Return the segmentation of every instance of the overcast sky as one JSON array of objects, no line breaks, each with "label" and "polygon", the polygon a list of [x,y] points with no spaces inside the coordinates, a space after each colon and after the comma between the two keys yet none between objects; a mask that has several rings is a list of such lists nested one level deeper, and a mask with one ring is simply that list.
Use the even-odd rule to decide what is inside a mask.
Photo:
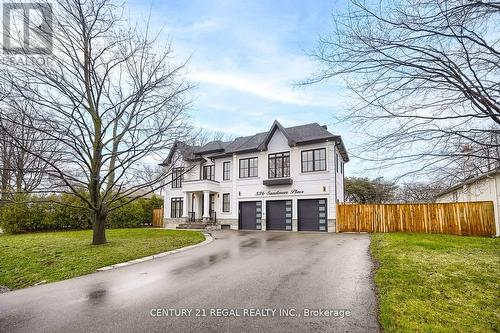
[{"label": "overcast sky", "polygon": [[[331,132],[342,136],[348,149],[355,144],[353,132],[344,126],[334,125],[333,116],[346,108],[348,95],[340,81],[299,88],[294,84],[308,77],[318,69],[317,65],[308,54],[313,50],[320,36],[330,33],[332,26],[331,13],[341,9],[336,1],[303,0],[289,1],[233,1],[171,0],[167,1],[133,0],[128,2],[129,15],[140,20],[146,19],[151,12],[151,25],[157,29],[163,27],[162,39],[171,40],[174,50],[180,59],[191,57],[189,64],[189,78],[196,86],[192,93],[194,101],[192,114],[196,125],[214,131],[222,131],[236,136],[247,135],[268,130],[274,119],[278,119],[285,127],[314,122],[328,125]],[[352,175],[361,170],[360,163],[350,163],[347,173]]]}]

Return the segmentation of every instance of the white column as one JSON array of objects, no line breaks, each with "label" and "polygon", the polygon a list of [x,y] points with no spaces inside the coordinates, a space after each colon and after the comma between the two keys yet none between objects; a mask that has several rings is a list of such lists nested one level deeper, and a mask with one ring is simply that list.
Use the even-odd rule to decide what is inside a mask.
[{"label": "white column", "polygon": [[210,205],[210,191],[204,191],[204,197],[203,195],[204,200],[203,205],[204,214],[203,215],[203,219],[209,219],[210,217],[210,211],[209,213]]},{"label": "white column", "polygon": [[195,219],[201,218],[201,207],[199,203],[200,195],[197,193],[195,193],[193,198],[194,205],[193,209],[195,213]]},{"label": "white column", "polygon": [[189,200],[190,194],[188,192],[184,192],[183,205],[183,207],[182,218],[187,219],[188,217]]}]

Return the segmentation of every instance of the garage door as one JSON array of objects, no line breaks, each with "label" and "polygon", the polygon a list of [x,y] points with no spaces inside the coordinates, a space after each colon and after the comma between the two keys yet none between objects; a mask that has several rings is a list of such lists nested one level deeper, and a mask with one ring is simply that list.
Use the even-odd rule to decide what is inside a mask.
[{"label": "garage door", "polygon": [[298,231],[327,231],[327,210],[326,199],[308,199],[306,200],[298,200]]},{"label": "garage door", "polygon": [[254,201],[250,202],[239,202],[239,229],[246,230],[261,230],[261,217],[262,207],[260,201]]},{"label": "garage door", "polygon": [[266,201],[266,230],[292,230],[292,204],[291,200],[282,200],[278,201]]}]

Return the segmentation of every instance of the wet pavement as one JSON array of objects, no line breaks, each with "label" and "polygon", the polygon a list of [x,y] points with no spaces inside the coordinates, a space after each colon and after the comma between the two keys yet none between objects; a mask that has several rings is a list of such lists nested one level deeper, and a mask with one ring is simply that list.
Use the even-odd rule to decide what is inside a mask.
[{"label": "wet pavement", "polygon": [[208,245],[143,263],[88,275],[68,280],[0,294],[0,332],[240,332],[378,332],[376,297],[371,272],[373,267],[368,250],[370,240],[368,235],[348,234],[219,231],[212,234],[216,240]]}]

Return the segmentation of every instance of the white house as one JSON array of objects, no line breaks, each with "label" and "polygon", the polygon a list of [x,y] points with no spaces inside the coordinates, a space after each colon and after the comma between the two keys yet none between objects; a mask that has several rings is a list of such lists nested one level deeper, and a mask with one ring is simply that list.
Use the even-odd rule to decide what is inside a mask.
[{"label": "white house", "polygon": [[492,201],[494,206],[496,229],[496,236],[500,235],[500,202],[499,198],[500,194],[500,168],[467,180],[452,187],[442,192],[436,196],[436,202],[459,202],[482,201]]},{"label": "white house", "polygon": [[177,142],[162,165],[172,168],[172,182],[166,186],[164,208],[164,226],[168,228],[189,227],[189,223],[210,224],[219,228],[260,230],[319,231],[335,232],[336,202],[343,202],[344,194],[344,165],[349,159],[341,137],[330,133],[325,126],[315,123],[285,128],[276,120],[268,131],[245,137],[239,137],[229,142],[213,141],[201,146],[190,146],[181,142]]}]

